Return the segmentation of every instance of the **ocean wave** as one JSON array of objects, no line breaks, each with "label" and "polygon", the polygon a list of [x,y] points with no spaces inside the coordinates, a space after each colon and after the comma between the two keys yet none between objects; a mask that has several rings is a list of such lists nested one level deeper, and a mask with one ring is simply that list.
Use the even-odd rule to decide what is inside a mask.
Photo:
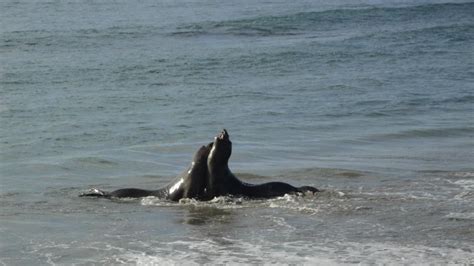
[{"label": "ocean wave", "polygon": [[370,200],[387,201],[393,202],[398,201],[398,202],[403,201],[433,200],[439,200],[442,198],[446,198],[427,191],[398,191],[400,192],[394,191],[385,191],[366,191],[358,193],[353,193],[349,195],[350,198],[355,199],[359,198],[360,199]]},{"label": "ocean wave", "polygon": [[452,212],[454,213],[450,213],[447,215],[445,217],[451,220],[474,220],[474,213],[472,212],[465,213],[467,212],[460,213],[456,213]]},{"label": "ocean wave", "polygon": [[463,95],[465,96],[450,97],[452,98],[443,99],[439,101],[439,104],[464,104],[462,103],[474,104],[474,96],[472,95]]},{"label": "ocean wave", "polygon": [[[183,237],[182,239],[167,241],[154,240],[150,241],[135,240],[124,247],[121,240],[109,242],[100,241],[84,242],[80,241],[64,242],[57,242],[48,240],[39,242],[33,240],[23,252],[37,261],[53,265],[74,263],[85,264],[127,264],[148,265],[163,264],[172,265],[233,264],[237,263],[248,264],[274,264],[327,265],[352,263],[373,264],[391,264],[395,263],[410,264],[469,264],[474,260],[474,256],[469,248],[455,247],[434,247],[416,244],[409,244],[401,245],[396,243],[371,241],[362,243],[337,239],[319,239],[315,241],[296,240],[275,242],[264,238],[238,239],[231,237],[215,237],[211,238]],[[2,261],[19,262],[19,258],[2,258]]]},{"label": "ocean wave", "polygon": [[420,40],[427,39],[427,38],[431,39],[434,37],[438,39],[448,43],[457,42],[465,42],[474,38],[474,21],[471,23],[457,23],[450,25],[437,26],[425,27],[425,28],[409,30],[392,33],[390,34],[395,38],[401,38],[405,40],[411,40],[413,41],[417,39]]},{"label": "ocean wave", "polygon": [[39,47],[49,47],[71,49],[77,48],[84,49],[95,47],[100,43],[102,46],[110,43],[110,41],[117,40],[123,41],[127,39],[136,41],[138,39],[145,38],[163,33],[160,28],[152,26],[114,26],[103,28],[88,28],[65,31],[66,30],[35,30],[13,31],[3,33],[0,43],[0,49],[11,49],[30,50]]},{"label": "ocean wave", "polygon": [[474,172],[466,171],[456,171],[458,172],[453,172],[452,175],[453,176],[457,178],[474,178]]},{"label": "ocean wave", "polygon": [[98,157],[81,157],[79,158],[75,158],[74,160],[81,164],[99,165],[108,166],[114,166],[118,165],[118,163],[113,161]]},{"label": "ocean wave", "polygon": [[323,178],[329,178],[334,179],[339,178],[343,179],[347,178],[352,179],[365,178],[373,176],[373,173],[366,171],[362,171],[350,169],[338,168],[305,168],[291,171],[280,176],[285,177],[291,177],[295,179],[314,180],[314,177]]},{"label": "ocean wave", "polygon": [[[383,43],[385,48],[374,51],[372,46],[370,51],[364,51],[359,54],[363,55],[382,58],[389,56],[400,58],[415,57],[423,54],[432,53],[437,55],[450,53],[453,46],[469,42],[474,39],[474,21],[467,19],[463,21],[457,21],[448,23],[444,22],[437,23],[438,25],[429,25],[419,24],[397,28],[392,28],[382,31],[370,31],[366,33],[350,36],[341,42],[347,45],[355,45],[364,44],[367,42],[378,42]],[[437,49],[433,49],[436,44]],[[441,50],[439,47],[443,47]]]},{"label": "ocean wave", "polygon": [[277,251],[273,244],[260,241],[257,243],[252,243],[235,239],[223,237],[219,239],[193,239],[181,240],[170,242],[165,245],[158,245],[153,252],[157,255],[147,255],[140,252],[131,251],[117,256],[126,263],[149,264],[161,263],[163,261],[167,261],[173,264],[178,264],[183,263],[192,265],[195,264],[224,264],[233,263],[270,264],[289,263],[306,264],[318,262],[328,262],[332,260],[317,257],[309,253],[304,255],[299,254],[292,250],[283,250]]},{"label": "ocean wave", "polygon": [[331,118],[356,117],[397,117],[401,115],[408,115],[424,113],[428,113],[441,110],[451,111],[456,110],[462,110],[469,108],[468,104],[474,104],[474,100],[472,96],[465,93],[458,93],[457,95],[449,96],[439,96],[415,97],[408,99],[402,99],[404,98],[390,100],[370,99],[368,100],[364,99],[348,101],[343,105],[326,111],[324,115]]},{"label": "ocean wave", "polygon": [[474,179],[459,179],[461,180],[456,180],[451,183],[461,187],[465,192],[470,192],[474,193]]},{"label": "ocean wave", "polygon": [[471,137],[474,133],[474,127],[452,127],[450,128],[418,128],[396,132],[397,133],[375,134],[365,138],[368,140],[373,141],[378,141],[399,140],[406,139],[429,138],[436,138],[459,137]]},{"label": "ocean wave", "polygon": [[203,35],[226,35],[258,37],[262,37],[303,34],[308,31],[324,31],[336,29],[347,24],[367,25],[380,24],[384,24],[390,22],[402,22],[416,19],[449,16],[454,13],[458,17],[464,15],[464,17],[469,17],[467,10],[472,9],[473,3],[443,3],[441,4],[429,4],[416,6],[396,7],[349,8],[319,11],[304,12],[279,16],[266,16],[247,19],[207,22],[203,22],[179,26],[176,31],[169,34],[174,36],[191,37]]},{"label": "ocean wave", "polygon": [[[327,265],[351,263],[374,264],[391,264],[395,263],[410,264],[441,264],[445,263],[468,264],[472,262],[474,258],[470,250],[458,248],[443,248],[420,245],[401,245],[394,243],[369,242],[361,243],[337,240],[327,240],[321,239],[316,242],[300,241],[274,242],[263,240],[248,241],[226,237],[216,239],[206,238],[202,239],[196,238],[190,238],[162,243],[151,243],[139,242],[135,243],[136,247],[126,249],[114,244],[92,243],[91,247],[82,247],[87,250],[96,249],[97,251],[101,250],[102,258],[97,258],[99,263],[151,265],[164,263],[173,265],[184,264],[188,265],[241,263],[246,264],[287,264],[310,265]],[[50,252],[55,248],[59,250],[65,250],[69,245],[53,244],[34,251],[52,262],[58,262],[61,256],[52,257]],[[89,261],[85,257],[83,261]]]}]

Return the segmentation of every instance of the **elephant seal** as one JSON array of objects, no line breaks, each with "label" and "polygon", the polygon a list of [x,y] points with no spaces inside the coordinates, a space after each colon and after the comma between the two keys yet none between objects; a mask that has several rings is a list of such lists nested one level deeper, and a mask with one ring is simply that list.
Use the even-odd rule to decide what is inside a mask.
[{"label": "elephant seal", "polygon": [[174,201],[178,201],[182,198],[190,198],[203,199],[207,184],[208,179],[207,160],[212,144],[211,142],[209,145],[201,147],[195,154],[190,166],[183,173],[179,175],[168,185],[163,188],[156,190],[149,190],[133,188],[128,188],[120,189],[110,192],[106,192],[95,188],[90,190],[91,191],[78,195],[81,197],[86,197],[88,196],[93,197],[116,198],[137,198],[151,196],[167,199]]},{"label": "elephant seal", "polygon": [[260,184],[251,184],[240,181],[230,170],[228,166],[228,162],[232,152],[232,142],[230,141],[228,132],[224,129],[221,133],[214,138],[213,144],[207,159],[207,166],[209,174],[208,185],[206,197],[212,197],[230,195],[239,195],[251,198],[269,198],[281,196],[288,193],[308,192],[319,192],[319,190],[310,186],[295,187],[289,184],[282,182],[271,182]]}]

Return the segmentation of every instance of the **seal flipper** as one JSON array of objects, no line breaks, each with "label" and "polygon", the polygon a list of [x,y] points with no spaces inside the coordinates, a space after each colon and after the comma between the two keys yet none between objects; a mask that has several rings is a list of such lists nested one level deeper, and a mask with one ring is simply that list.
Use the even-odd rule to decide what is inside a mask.
[{"label": "seal flipper", "polygon": [[78,196],[81,197],[96,197],[107,198],[111,198],[112,196],[110,193],[100,190],[96,188],[93,188],[88,191],[89,192],[82,193]]},{"label": "seal flipper", "polygon": [[88,197],[109,198],[107,199],[114,198],[137,198],[151,196],[155,196],[155,194],[159,195],[161,191],[153,191],[140,189],[132,188],[119,189],[111,192],[102,191],[102,190],[96,188],[92,188],[89,192],[83,193],[80,194],[79,197]]}]

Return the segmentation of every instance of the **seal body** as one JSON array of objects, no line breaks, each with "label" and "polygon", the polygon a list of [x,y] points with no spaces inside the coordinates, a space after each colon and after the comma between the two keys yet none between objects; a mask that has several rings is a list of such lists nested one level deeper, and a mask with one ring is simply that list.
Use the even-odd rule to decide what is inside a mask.
[{"label": "seal body", "polygon": [[240,181],[230,170],[228,166],[228,162],[232,152],[232,143],[230,140],[228,132],[224,129],[220,134],[215,137],[207,161],[207,165],[209,173],[208,182],[208,190],[207,197],[211,197],[229,195],[239,195],[251,198],[268,198],[282,196],[289,193],[308,192],[318,192],[319,190],[313,187],[309,186],[300,187],[298,188],[283,182],[271,182],[260,184],[251,184]]},{"label": "seal body", "polygon": [[230,170],[228,166],[228,162],[232,152],[232,143],[230,140],[228,132],[224,129],[221,133],[216,136],[213,141],[206,146],[202,146],[195,154],[190,166],[181,174],[176,177],[172,182],[163,188],[156,190],[149,190],[134,188],[128,188],[120,189],[110,192],[94,189],[86,193],[80,194],[81,197],[88,196],[110,198],[135,198],[151,196],[168,199],[174,201],[178,201],[182,198],[194,198],[200,200],[209,200],[218,196],[235,195],[239,195],[251,198],[268,198],[282,196],[289,193],[308,192],[318,192],[319,190],[311,186],[295,187],[289,184],[282,182],[271,182],[260,184],[251,184],[243,182],[236,177]]},{"label": "seal body", "polygon": [[206,146],[203,146],[196,152],[190,165],[187,170],[180,175],[172,182],[164,188],[159,190],[155,196],[162,197],[163,192],[165,194],[165,198],[175,201],[177,201],[182,198],[190,198],[203,199],[208,183],[208,178],[207,159],[211,149],[212,143]]},{"label": "seal body", "polygon": [[190,165],[183,173],[179,175],[169,184],[163,188],[156,190],[149,190],[134,188],[129,188],[119,189],[111,192],[107,192],[97,189],[93,189],[86,193],[79,195],[82,197],[89,196],[93,197],[116,198],[135,198],[151,196],[168,199],[174,201],[178,201],[182,198],[191,198],[202,199],[204,196],[205,189],[208,183],[207,159],[212,145],[212,143],[207,146],[203,146],[196,152]]}]

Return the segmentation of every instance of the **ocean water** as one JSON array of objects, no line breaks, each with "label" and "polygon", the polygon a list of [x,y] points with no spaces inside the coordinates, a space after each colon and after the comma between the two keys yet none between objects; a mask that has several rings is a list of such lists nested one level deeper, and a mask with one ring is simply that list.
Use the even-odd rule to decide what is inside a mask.
[{"label": "ocean water", "polygon": [[[181,264],[360,264],[474,264],[474,3],[470,1],[376,0],[340,1],[253,1],[204,1],[189,0],[167,1],[14,1],[0,0],[0,265]],[[134,200],[107,200],[78,198],[78,194],[94,186],[108,190],[125,187],[160,188],[185,168],[199,146],[208,143],[223,127],[229,131],[234,147],[229,167],[245,182],[256,183],[278,180],[298,186],[311,184],[325,191],[315,195],[295,195],[266,200],[221,197],[205,203],[187,199],[175,203],[153,198]]]}]

